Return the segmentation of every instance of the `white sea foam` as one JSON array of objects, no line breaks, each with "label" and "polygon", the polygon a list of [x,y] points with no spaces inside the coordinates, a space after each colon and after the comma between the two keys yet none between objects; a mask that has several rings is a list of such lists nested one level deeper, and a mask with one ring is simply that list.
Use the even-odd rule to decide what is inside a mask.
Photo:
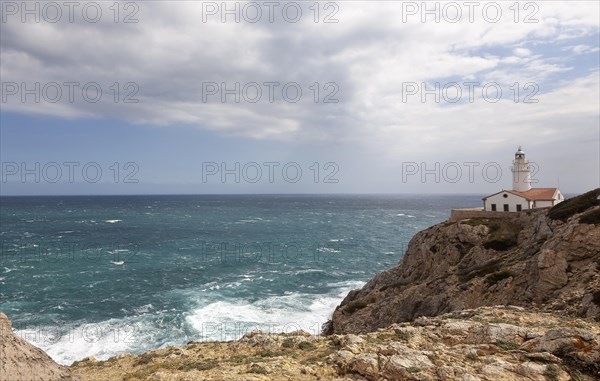
[{"label": "white sea foam", "polygon": [[316,250],[321,252],[336,253],[341,253],[341,251],[340,250],[336,250],[332,248],[328,248],[326,247],[324,248],[319,248]]},{"label": "white sea foam", "polygon": [[118,219],[115,219],[111,220],[105,220],[104,222],[111,223],[115,224],[114,223],[122,222],[122,220]]},{"label": "white sea foam", "polygon": [[117,354],[126,352],[139,353],[161,346],[182,344],[187,339],[178,327],[165,327],[164,323],[157,323],[156,316],[146,314],[122,319],[112,319],[92,324],[84,323],[77,323],[58,326],[50,326],[28,327],[14,332],[19,336],[42,349],[60,364],[70,365],[74,361],[80,360],[91,355],[100,360],[105,360]]},{"label": "white sea foam", "polygon": [[147,313],[151,311],[150,310],[154,309],[154,306],[151,304],[147,304],[140,307],[134,308],[134,311],[139,314]]},{"label": "white sea foam", "polygon": [[365,282],[345,281],[328,284],[333,289],[327,294],[303,294],[292,292],[282,296],[274,296],[255,301],[245,300],[221,300],[197,307],[187,313],[184,323],[169,323],[174,316],[172,311],[155,311],[151,303],[134,309],[138,315],[119,319],[113,319],[91,324],[80,322],[58,326],[27,327],[14,331],[17,335],[42,349],[60,364],[69,365],[73,362],[91,356],[103,361],[122,352],[139,353],[168,345],[180,345],[190,340],[234,340],[255,329],[271,333],[280,332],[289,332],[301,329],[314,334],[319,333],[322,325],[330,318],[334,309],[351,289],[363,286]]},{"label": "white sea foam", "polygon": [[234,340],[255,329],[259,329],[268,333],[289,332],[303,330],[316,335],[321,331],[321,327],[331,316],[334,309],[351,289],[362,286],[364,282],[341,282],[332,285],[337,288],[328,294],[309,294],[291,293],[281,296],[274,296],[256,301],[241,300],[233,301],[219,301],[210,303],[194,310],[187,320],[198,333],[201,339],[207,339],[223,341]]}]

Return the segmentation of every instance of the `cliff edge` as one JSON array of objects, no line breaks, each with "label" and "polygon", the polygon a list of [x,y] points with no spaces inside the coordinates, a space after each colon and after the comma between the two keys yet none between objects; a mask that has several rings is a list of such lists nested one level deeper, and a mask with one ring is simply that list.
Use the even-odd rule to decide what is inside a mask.
[{"label": "cliff edge", "polygon": [[600,320],[600,217],[600,188],[564,202],[552,208],[526,211],[509,218],[478,218],[438,224],[416,234],[410,242],[406,253],[398,265],[377,275],[361,289],[350,292],[333,314],[332,320],[325,329],[326,333],[346,334],[371,332],[395,323],[411,321],[421,316],[434,316],[459,310],[496,305],[514,305],[526,307],[540,307],[572,316]]},{"label": "cliff edge", "polygon": [[16,335],[12,332],[11,323],[5,314],[0,311],[0,381],[77,381],[80,379],[71,376],[70,370],[66,367],[57,364],[42,350],[30,344]]}]

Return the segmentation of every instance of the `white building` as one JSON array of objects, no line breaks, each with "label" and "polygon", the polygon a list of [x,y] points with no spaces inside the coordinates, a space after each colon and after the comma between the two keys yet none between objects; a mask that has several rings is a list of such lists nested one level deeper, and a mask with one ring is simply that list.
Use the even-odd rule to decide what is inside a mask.
[{"label": "white building", "polygon": [[531,169],[528,161],[525,157],[525,154],[520,147],[516,153],[511,170],[513,174],[513,186],[511,190],[503,190],[483,198],[484,208],[485,211],[507,211],[514,212],[528,209],[553,206],[563,201],[564,197],[558,188],[531,188]]}]

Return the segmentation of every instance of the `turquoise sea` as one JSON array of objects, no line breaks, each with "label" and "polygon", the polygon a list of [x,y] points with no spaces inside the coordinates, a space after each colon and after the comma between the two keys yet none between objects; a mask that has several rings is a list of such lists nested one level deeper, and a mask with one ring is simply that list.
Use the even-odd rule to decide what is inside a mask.
[{"label": "turquoise sea", "polygon": [[0,197],[0,310],[8,314],[18,335],[43,349],[58,362],[65,364],[90,356],[102,359],[124,352],[137,353],[167,345],[179,345],[191,340],[233,340],[254,329],[272,332],[288,332],[300,329],[319,334],[322,324],[330,318],[335,307],[351,289],[359,288],[375,274],[396,264],[403,255],[409,240],[417,231],[447,219],[451,208],[480,206],[480,196],[458,195],[203,195],[199,196]]}]

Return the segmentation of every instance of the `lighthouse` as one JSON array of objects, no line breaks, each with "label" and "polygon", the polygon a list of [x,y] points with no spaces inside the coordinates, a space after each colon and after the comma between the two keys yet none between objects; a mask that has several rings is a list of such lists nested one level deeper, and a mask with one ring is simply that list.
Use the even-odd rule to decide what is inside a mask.
[{"label": "lighthouse", "polygon": [[531,188],[531,168],[529,163],[522,148],[519,146],[514,158],[511,169],[513,176],[512,189],[505,189],[485,197],[483,197],[483,208],[473,209],[453,209],[451,213],[451,221],[479,217],[486,218],[503,216],[502,212],[519,212],[530,209],[551,207],[565,200],[564,196],[558,188]]},{"label": "lighthouse", "polygon": [[531,176],[530,167],[528,161],[525,157],[525,154],[520,146],[515,154],[515,158],[513,161],[513,165],[511,169],[513,176],[513,183],[512,190],[519,192],[523,192],[531,190]]}]

